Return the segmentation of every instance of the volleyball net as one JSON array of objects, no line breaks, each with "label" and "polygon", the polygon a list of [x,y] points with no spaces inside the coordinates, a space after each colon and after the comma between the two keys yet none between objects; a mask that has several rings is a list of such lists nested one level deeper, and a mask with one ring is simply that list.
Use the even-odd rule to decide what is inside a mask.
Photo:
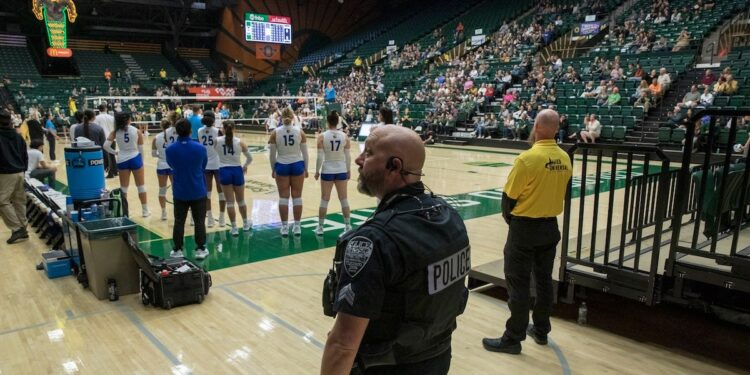
[{"label": "volleyball net", "polygon": [[297,116],[296,121],[302,128],[317,128],[323,124],[328,111],[322,97],[308,96],[90,96],[84,98],[84,109],[98,110],[101,105],[106,105],[109,112],[129,112],[133,115],[131,123],[145,130],[157,130],[162,119],[167,117],[168,112],[174,111],[181,116],[192,113],[193,108],[199,108],[204,112],[209,110],[213,111],[218,122],[229,120],[234,121],[238,128],[267,127],[274,127],[280,119],[281,111],[287,107],[291,107]]}]

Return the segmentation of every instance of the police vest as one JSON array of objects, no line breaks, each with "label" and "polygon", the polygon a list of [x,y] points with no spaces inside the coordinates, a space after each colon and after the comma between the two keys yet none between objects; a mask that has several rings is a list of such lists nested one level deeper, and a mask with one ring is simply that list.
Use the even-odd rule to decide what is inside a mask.
[{"label": "police vest", "polygon": [[[465,226],[459,214],[443,200],[424,193],[414,195],[404,195],[397,196],[377,211],[363,226],[375,228],[396,247],[403,263],[405,279],[394,285],[388,286],[380,318],[369,322],[358,352],[358,360],[374,365],[414,363],[436,357],[450,348],[451,336],[456,327],[456,317],[463,313],[468,299],[468,290],[464,284],[470,268],[470,246]],[[337,252],[344,252],[349,241],[357,235],[357,230],[342,237],[337,245]]]}]

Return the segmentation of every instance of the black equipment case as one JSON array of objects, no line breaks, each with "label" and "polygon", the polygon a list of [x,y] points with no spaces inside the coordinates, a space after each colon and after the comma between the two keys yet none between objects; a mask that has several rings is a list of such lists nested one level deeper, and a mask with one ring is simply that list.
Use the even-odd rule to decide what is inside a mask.
[{"label": "black equipment case", "polygon": [[[202,303],[208,293],[212,283],[210,274],[186,259],[176,258],[165,259],[145,254],[138,246],[129,234],[124,234],[125,239],[131,249],[136,261],[140,268],[140,276],[141,296],[143,304],[157,306],[166,309],[194,303]],[[188,271],[182,272],[175,271],[182,266],[189,267]]]}]

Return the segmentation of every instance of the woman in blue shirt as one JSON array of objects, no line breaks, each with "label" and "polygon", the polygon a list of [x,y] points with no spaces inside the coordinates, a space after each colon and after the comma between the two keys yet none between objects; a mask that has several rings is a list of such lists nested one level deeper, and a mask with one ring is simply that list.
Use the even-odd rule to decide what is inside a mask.
[{"label": "woman in blue shirt", "polygon": [[50,158],[52,161],[56,160],[56,139],[60,139],[57,134],[57,129],[52,120],[53,116],[51,113],[47,115],[47,119],[44,126],[45,130],[46,137],[49,144],[49,150]]}]

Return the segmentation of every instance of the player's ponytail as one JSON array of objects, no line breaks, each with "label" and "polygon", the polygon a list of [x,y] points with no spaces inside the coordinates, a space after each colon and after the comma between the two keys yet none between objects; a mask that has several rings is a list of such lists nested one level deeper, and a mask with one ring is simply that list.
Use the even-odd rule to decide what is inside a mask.
[{"label": "player's ponytail", "polygon": [[227,121],[223,122],[223,129],[225,136],[225,143],[228,147],[232,147],[233,143],[233,139],[234,127],[235,126],[234,122],[230,120],[231,121]]}]

